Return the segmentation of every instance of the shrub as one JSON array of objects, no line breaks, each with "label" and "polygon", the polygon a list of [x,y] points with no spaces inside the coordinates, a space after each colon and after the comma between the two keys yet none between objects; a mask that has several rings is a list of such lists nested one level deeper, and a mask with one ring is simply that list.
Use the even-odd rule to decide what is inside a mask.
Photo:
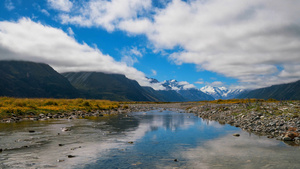
[{"label": "shrub", "polygon": [[87,101],[86,100],[83,104],[83,106],[88,107],[90,106],[90,103]]}]

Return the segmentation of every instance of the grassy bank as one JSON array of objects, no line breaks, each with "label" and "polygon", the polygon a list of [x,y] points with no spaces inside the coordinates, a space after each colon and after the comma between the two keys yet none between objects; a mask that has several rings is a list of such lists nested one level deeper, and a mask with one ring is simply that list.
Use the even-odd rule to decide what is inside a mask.
[{"label": "grassy bank", "polygon": [[46,99],[40,98],[36,99],[18,98],[4,97],[0,97],[0,119],[15,116],[33,116],[42,113],[49,113],[54,114],[58,112],[66,112],[76,110],[88,111],[99,110],[104,110],[118,108],[120,105],[120,103],[111,101],[103,100],[99,100],[77,99]]}]

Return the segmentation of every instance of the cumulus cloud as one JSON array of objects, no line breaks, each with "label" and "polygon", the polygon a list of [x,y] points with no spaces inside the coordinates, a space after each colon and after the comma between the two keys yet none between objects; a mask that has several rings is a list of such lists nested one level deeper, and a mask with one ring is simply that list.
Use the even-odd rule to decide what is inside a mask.
[{"label": "cumulus cloud", "polygon": [[[278,83],[295,81],[300,78],[300,70],[293,67],[299,67],[300,63],[300,37],[300,20],[298,16],[300,15],[300,2],[291,0],[284,1],[278,0],[248,0],[244,1],[236,0],[217,0],[205,1],[197,0],[189,1],[173,0],[163,8],[157,9],[155,14],[150,18],[139,18],[120,22],[119,28],[130,33],[141,34],[145,34],[157,49],[172,49],[178,46],[182,47],[184,51],[171,54],[170,59],[177,64],[192,63],[203,70],[209,70],[230,77],[238,79],[242,85],[253,88],[258,87],[262,87]],[[285,68],[281,71],[279,67]]]},{"label": "cumulus cloud", "polygon": [[[151,0],[94,0],[90,0],[80,5],[79,10],[73,12],[69,14],[65,14],[59,15],[63,23],[69,23],[87,27],[95,26],[104,28],[109,31],[113,31],[119,24],[121,22],[137,18],[139,14],[144,12],[151,8]],[[123,25],[126,26],[126,24]]]},{"label": "cumulus cloud", "polygon": [[[0,22],[0,60],[25,60],[46,63],[50,65],[56,70],[60,72],[77,71],[96,71],[108,73],[112,73],[125,74],[128,78],[136,80],[143,86],[151,86],[148,79],[146,78],[144,73],[139,71],[132,67],[128,66],[124,63],[115,61],[111,56],[103,54],[99,49],[91,47],[84,43],[79,43],[72,37],[60,29],[55,28],[34,22],[27,18],[23,18],[16,22],[4,21]],[[161,87],[158,84],[156,87]]]},{"label": "cumulus cloud", "polygon": [[[300,1],[288,0],[283,1],[281,0],[211,0],[207,1],[199,0],[187,0],[157,1],[156,7],[152,6],[151,0],[88,0],[86,1],[77,1],[73,8],[67,8],[68,13],[62,12],[59,16],[62,22],[66,24],[73,24],[86,27],[102,27],[108,31],[121,30],[134,35],[142,34],[146,36],[155,48],[154,51],[163,51],[179,47],[183,50],[171,54],[169,58],[173,63],[180,64],[191,63],[196,65],[199,70],[205,70],[212,71],[225,76],[237,79],[242,86],[250,88],[258,88],[280,83],[296,81],[300,78],[300,59],[299,55],[300,51],[300,18]],[[48,2],[71,2],[67,0],[48,0]]]},{"label": "cumulus cloud", "polygon": [[62,11],[67,12],[69,12],[73,6],[73,3],[69,0],[47,0],[49,5],[50,5],[51,8]]}]

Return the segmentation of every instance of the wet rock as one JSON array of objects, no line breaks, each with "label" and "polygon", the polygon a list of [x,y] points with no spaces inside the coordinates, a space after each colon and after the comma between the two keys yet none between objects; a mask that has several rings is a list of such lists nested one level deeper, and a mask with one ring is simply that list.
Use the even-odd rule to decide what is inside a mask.
[{"label": "wet rock", "polygon": [[29,133],[35,133],[35,131],[33,130],[29,130]]},{"label": "wet rock", "polygon": [[62,130],[63,132],[70,131],[71,131],[71,128],[69,127],[63,127]]},{"label": "wet rock", "polygon": [[73,158],[77,156],[71,155],[67,155],[68,158]]},{"label": "wet rock", "polygon": [[292,141],[293,139],[289,137],[283,137],[282,140],[285,141]]},{"label": "wet rock", "polygon": [[178,162],[178,160],[176,159],[174,159],[174,162]]},{"label": "wet rock", "polygon": [[3,149],[0,149],[0,153],[2,153]]},{"label": "wet rock", "polygon": [[236,133],[234,134],[233,135],[233,136],[238,137],[241,135],[237,133]]},{"label": "wet rock", "polygon": [[130,141],[131,142],[127,142],[130,144],[134,144],[134,142]]},{"label": "wet rock", "polygon": [[66,144],[57,144],[60,146],[64,146]]}]

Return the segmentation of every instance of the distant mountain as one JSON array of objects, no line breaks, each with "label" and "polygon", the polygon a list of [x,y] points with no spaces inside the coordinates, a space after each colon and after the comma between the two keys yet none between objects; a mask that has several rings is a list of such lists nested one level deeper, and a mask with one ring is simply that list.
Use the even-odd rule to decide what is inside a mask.
[{"label": "distant mountain", "polygon": [[67,73],[63,73],[64,76],[70,81],[72,85],[82,93],[86,98],[101,99],[113,100],[120,101],[159,101],[159,99],[149,93],[136,82],[138,81],[128,79],[124,75],[116,74],[109,74],[98,72],[71,72]]},{"label": "distant mountain", "polygon": [[212,100],[214,98],[206,94],[195,88],[186,82],[178,82],[175,80],[165,81],[162,83],[153,78],[149,80],[153,83],[159,83],[165,86],[166,90],[155,90],[150,87],[142,87],[135,80],[131,80],[120,74],[108,74],[97,72],[72,72],[60,74],[48,65],[47,64],[21,61],[0,61],[0,96],[36,98],[76,98],[99,99],[103,99],[121,101],[155,101],[176,102],[189,101]]},{"label": "distant mountain", "polygon": [[79,97],[79,93],[70,83],[66,78],[57,72],[47,64],[30,62],[22,61],[0,61],[0,96],[20,97],[25,98],[72,98]]},{"label": "distant mountain", "polygon": [[[182,101],[196,101],[209,100],[213,100],[215,99],[211,96],[206,94],[199,90],[195,88],[190,86],[191,85],[186,82],[178,82],[177,80],[171,79],[173,80],[167,80],[161,83],[165,88],[165,90],[160,90],[160,92],[165,94],[167,96],[171,91],[174,96],[169,96],[169,98],[174,98],[175,94],[176,93],[180,95],[184,100]],[[160,83],[159,81],[155,79],[151,79],[151,82],[154,83]]]},{"label": "distant mountain", "polygon": [[237,89],[233,90],[232,89],[228,89],[225,87],[220,87],[204,86],[206,87],[202,87],[200,90],[205,93],[209,95],[210,95],[216,99],[231,99],[236,97],[240,94],[244,92],[246,90],[241,89]]},{"label": "distant mountain", "polygon": [[181,95],[175,91],[171,90],[154,90],[153,88],[149,87],[143,87],[147,92],[156,98],[160,101],[169,102],[183,102],[188,100]]},{"label": "distant mountain", "polygon": [[258,89],[243,93],[238,96],[238,98],[250,98],[267,99],[274,98],[272,99],[283,100],[300,100],[300,80],[292,83],[290,83],[277,85],[269,86],[271,87],[262,88]]},{"label": "distant mountain", "polygon": [[198,101],[209,100],[213,100],[215,99],[211,96],[207,94],[206,94],[199,90],[194,88],[190,88],[190,89],[177,90],[179,91],[176,91],[189,101]]}]

